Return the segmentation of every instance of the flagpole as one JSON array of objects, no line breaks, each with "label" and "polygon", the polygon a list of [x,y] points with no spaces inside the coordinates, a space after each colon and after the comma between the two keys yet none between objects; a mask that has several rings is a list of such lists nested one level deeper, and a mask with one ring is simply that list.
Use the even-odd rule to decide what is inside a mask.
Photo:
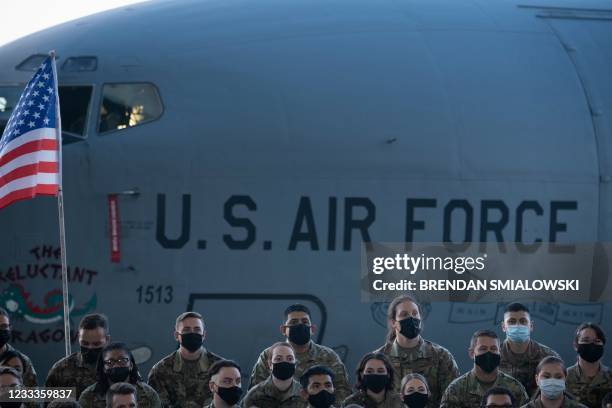
[{"label": "flagpole", "polygon": [[67,259],[65,237],[64,208],[63,198],[62,165],[62,137],[59,96],[58,89],[58,80],[55,57],[55,52],[53,49],[49,54],[52,58],[52,68],[54,77],[56,105],[56,130],[58,145],[58,205],[59,225],[60,241],[61,263],[62,291],[64,322],[65,346],[65,353],[67,357],[71,354],[71,337],[70,332],[68,278],[67,275]]}]

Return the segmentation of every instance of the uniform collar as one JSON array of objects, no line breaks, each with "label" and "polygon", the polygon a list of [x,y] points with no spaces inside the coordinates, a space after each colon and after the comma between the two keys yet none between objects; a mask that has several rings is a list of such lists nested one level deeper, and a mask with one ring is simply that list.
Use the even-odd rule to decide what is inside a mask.
[{"label": "uniform collar", "polygon": [[[607,378],[606,374],[609,374],[609,370],[607,366],[603,365],[600,360],[599,369],[596,375],[590,379],[591,384],[607,383]],[[584,380],[589,379],[583,372],[581,367],[577,361],[576,366],[576,371],[579,378]]]},{"label": "uniform collar", "polygon": [[270,396],[279,401],[284,401],[295,395],[299,396],[299,392],[302,386],[294,379],[292,379],[292,383],[290,387],[285,391],[280,391],[274,384],[272,380],[272,375],[270,375],[264,383],[263,386],[263,390],[266,395]]},{"label": "uniform collar", "polygon": [[514,353],[511,348],[509,343],[511,342],[506,338],[502,343],[501,350],[501,354],[512,357],[513,356],[527,357],[529,359],[535,359],[538,357],[540,346],[539,348],[539,344],[532,339],[529,340],[528,346],[525,352],[521,354]]},{"label": "uniform collar", "polygon": [[[208,371],[209,366],[209,362],[207,356],[207,351],[203,346],[201,349],[201,354],[198,360],[198,364],[200,371],[204,372]],[[180,354],[180,350],[176,350],[175,352],[173,364],[173,369],[176,373],[182,371],[184,365],[184,361]]]},{"label": "uniform collar", "polygon": [[397,339],[392,342],[390,353],[391,356],[396,357],[411,356],[415,358],[427,358],[432,356],[432,350],[429,344],[421,336],[417,345],[413,348],[403,348],[398,344]]},{"label": "uniform collar", "polygon": [[[467,388],[477,391],[470,393],[478,395],[482,396],[488,389],[483,389],[483,384],[478,378],[475,373],[473,368],[467,375],[467,380],[471,385],[475,385],[475,387],[470,386]],[[500,382],[500,380],[504,375],[498,368],[497,374],[495,379],[492,386],[494,386]]]}]

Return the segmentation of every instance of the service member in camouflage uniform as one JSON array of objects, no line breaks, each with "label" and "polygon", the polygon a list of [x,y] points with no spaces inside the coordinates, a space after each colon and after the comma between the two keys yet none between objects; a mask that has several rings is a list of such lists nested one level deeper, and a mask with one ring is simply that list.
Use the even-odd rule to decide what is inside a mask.
[{"label": "service member in camouflage uniform", "polygon": [[4,360],[3,357],[5,353],[15,352],[20,355],[20,359],[24,364],[23,369],[20,373],[22,377],[23,385],[29,387],[34,387],[38,385],[36,373],[31,361],[28,356],[14,348],[8,343],[11,339],[11,327],[9,314],[5,309],[0,307],[0,359]]},{"label": "service member in camouflage uniform", "polygon": [[300,396],[301,387],[300,383],[295,380],[294,376],[296,364],[295,353],[291,344],[287,342],[278,342],[270,347],[270,359],[267,364],[271,369],[271,374],[265,381],[258,384],[249,390],[242,403],[242,408],[305,408],[307,405],[304,399]]},{"label": "service member in camouflage uniform", "polygon": [[17,389],[18,388],[23,387],[22,377],[18,371],[10,367],[6,367],[0,366],[0,399],[7,401],[0,404],[3,408],[5,406],[13,408],[24,408],[25,404],[14,401],[15,402],[10,402],[9,390]]},{"label": "service member in camouflage uniform", "polygon": [[423,375],[427,380],[431,393],[428,408],[438,408],[442,394],[451,381],[459,376],[459,370],[454,358],[448,350],[437,344],[424,339],[421,335],[423,327],[419,304],[410,296],[404,295],[396,298],[390,303],[387,313],[388,331],[386,344],[373,352],[385,354],[393,366],[395,379],[394,384],[394,391],[399,392],[402,378],[409,373],[417,373]]},{"label": "service member in camouflage uniform", "polygon": [[333,380],[334,374],[328,367],[318,365],[308,368],[300,378],[300,383],[302,387],[301,394],[303,399],[307,401],[307,408],[334,408],[334,404],[336,400],[335,391],[333,384]]},{"label": "service member in camouflage uniform", "polygon": [[549,407],[564,408],[585,408],[587,407],[572,399],[572,397],[565,392],[566,384],[566,369],[565,364],[562,359],[554,356],[547,356],[537,366],[535,375],[538,388],[532,400],[521,408],[545,408]]},{"label": "service member in camouflage uniform", "polygon": [[535,371],[536,367],[541,360],[548,356],[560,357],[554,350],[531,339],[531,334],[533,331],[533,323],[528,308],[520,303],[511,303],[506,308],[504,314],[504,319],[501,324],[502,331],[506,333],[506,338],[501,346],[501,361],[499,369],[503,372],[513,377],[521,382],[530,396],[534,394],[537,389],[535,381]]},{"label": "service member in camouflage uniform", "polygon": [[612,392],[609,392],[604,398],[601,405],[601,408],[612,408]]},{"label": "service member in camouflage uniform", "polygon": [[517,405],[523,405],[529,400],[523,385],[512,377],[498,370],[500,360],[499,347],[499,340],[495,332],[488,330],[479,330],[473,334],[470,344],[469,355],[475,361],[472,370],[456,379],[448,387],[442,397],[440,408],[471,408],[479,406],[484,395],[491,387],[504,387],[511,391],[515,398]]},{"label": "service member in camouflage uniform", "polygon": [[176,318],[174,337],[180,344],[179,349],[170,354],[154,365],[149,373],[148,382],[157,392],[162,402],[165,407],[186,408],[196,407],[200,408],[211,401],[212,395],[208,386],[210,379],[208,372],[211,365],[216,361],[223,358],[205,349],[202,344],[206,334],[202,317],[198,312],[184,312]]},{"label": "service member in camouflage uniform", "polygon": [[96,377],[96,382],[85,389],[80,395],[79,402],[83,407],[92,408],[105,408],[107,392],[112,384],[126,382],[133,385],[136,389],[137,403],[140,408],[161,408],[161,402],[155,390],[147,384],[142,381],[134,358],[132,354],[126,345],[122,343],[111,343],[103,349],[97,364]]},{"label": "service member in camouflage uniform", "polygon": [[[295,375],[296,379],[300,378],[307,368],[317,365],[322,365],[331,369],[334,374],[334,386],[338,400],[350,395],[350,389],[346,369],[339,357],[332,349],[318,344],[311,340],[311,335],[316,331],[316,325],[312,324],[310,311],[305,305],[295,304],[288,307],[284,313],[285,321],[280,327],[280,332],[292,346],[295,351],[297,360]],[[260,355],[251,373],[249,389],[269,378],[270,370],[266,363],[270,357],[270,350],[266,349]]]},{"label": "service member in camouflage uniform", "polygon": [[516,407],[514,395],[507,388],[501,387],[496,386],[489,389],[484,395],[481,401],[480,408],[491,408],[510,407],[514,408]]},{"label": "service member in camouflage uniform", "polygon": [[209,370],[210,380],[208,385],[212,393],[213,397],[211,403],[206,406],[206,408],[234,408],[239,407],[238,403],[242,395],[241,372],[239,365],[233,361],[227,360],[219,360],[212,364]]},{"label": "service member in camouflage uniform", "polygon": [[83,317],[79,325],[78,337],[80,346],[80,351],[63,358],[53,365],[48,374],[45,384],[46,387],[76,387],[76,398],[78,398],[84,389],[90,385],[96,382],[96,364],[103,347],[110,343],[110,336],[108,333],[108,320],[103,314],[90,314]]},{"label": "service member in camouflage uniform", "polygon": [[367,408],[403,408],[404,405],[399,393],[394,391],[394,371],[391,364],[384,354],[380,353],[367,353],[361,360],[356,371],[356,385],[355,387],[358,391],[347,398],[343,401],[342,406],[344,407],[351,404],[357,404]]},{"label": "service member in camouflage uniform", "polygon": [[[137,407],[137,389],[131,383],[120,382],[111,385],[106,394],[106,408],[114,408]],[[67,406],[62,408],[68,408]]]},{"label": "service member in camouflage uniform", "polygon": [[612,371],[606,366],[602,364],[602,358],[606,341],[606,337],[604,332],[599,325],[592,323],[582,323],[576,331],[574,341],[574,348],[578,354],[578,360],[576,364],[568,368],[568,372],[566,381],[568,390],[575,398],[578,401],[590,408],[599,408],[605,395],[612,391]]}]

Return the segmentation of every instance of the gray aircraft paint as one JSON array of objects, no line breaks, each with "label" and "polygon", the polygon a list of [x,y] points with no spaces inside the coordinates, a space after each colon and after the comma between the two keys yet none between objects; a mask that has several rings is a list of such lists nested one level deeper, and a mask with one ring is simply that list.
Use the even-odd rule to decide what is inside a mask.
[{"label": "gray aircraft paint", "polygon": [[[70,285],[76,309],[93,302],[110,317],[112,339],[126,341],[137,351],[143,372],[174,348],[173,319],[190,305],[206,317],[209,348],[250,370],[259,351],[277,339],[284,306],[300,300],[312,307],[315,322],[324,328],[322,343],[337,348],[352,372],[360,356],[382,344],[385,335],[384,304],[362,304],[359,300],[360,241],[422,241],[463,240],[468,211],[473,241],[501,239],[492,231],[482,231],[482,225],[508,216],[500,231],[504,243],[516,241],[516,219],[522,219],[521,239],[566,242],[611,241],[612,88],[612,9],[606,1],[290,1],[224,1],[143,3],[87,17],[36,33],[0,48],[0,86],[26,82],[30,74],[13,69],[28,56],[55,48],[61,58],[93,54],[99,59],[97,72],[60,73],[60,84],[94,85],[91,112],[99,112],[102,83],[147,82],[157,85],[165,110],[158,121],[98,136],[96,114],[90,114],[86,140],[64,146],[64,168],[68,261],[78,279]],[[18,265],[32,304],[43,306],[43,297],[60,283],[39,273],[56,270],[57,226],[55,200],[39,198],[13,205],[0,212],[0,282],[5,290]],[[466,350],[469,337],[475,329],[497,327],[501,315],[497,304],[426,303],[425,337],[450,348],[464,372],[470,367]],[[611,305],[534,304],[535,338],[557,350],[569,363],[575,359],[571,344],[573,330],[582,320],[593,320],[612,330]],[[15,345],[31,355],[42,378],[51,363],[62,356],[61,322],[35,323],[17,320]],[[120,195],[121,263],[110,263],[107,195],[133,189],[139,193]],[[460,207],[445,221],[445,207]]]}]

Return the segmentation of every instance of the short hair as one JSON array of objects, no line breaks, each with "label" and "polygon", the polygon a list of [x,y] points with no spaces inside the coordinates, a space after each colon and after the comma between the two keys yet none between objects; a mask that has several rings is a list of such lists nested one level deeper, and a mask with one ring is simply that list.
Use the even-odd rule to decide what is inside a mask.
[{"label": "short hair", "polygon": [[92,330],[98,328],[103,328],[108,334],[108,321],[107,317],[103,314],[97,313],[89,314],[84,316],[81,320],[79,324],[79,330]]},{"label": "short hair", "polygon": [[547,356],[540,361],[536,367],[536,369],[535,374],[538,375],[541,371],[544,365],[551,364],[556,364],[560,365],[565,375],[567,373],[566,368],[565,362],[560,358],[555,356]]},{"label": "short hair", "polygon": [[0,315],[6,316],[6,317],[10,319],[10,316],[8,312],[5,308],[1,307],[0,308]]},{"label": "short hair", "polygon": [[23,354],[20,352],[16,350],[12,349],[13,350],[8,350],[1,354],[0,357],[0,366],[4,366],[4,362],[5,363],[9,360],[16,357],[20,360],[24,370],[25,370],[26,366],[26,361]]},{"label": "short hair", "polygon": [[188,312],[181,313],[176,319],[175,325],[175,329],[179,327],[179,323],[188,318],[195,318],[199,319],[202,323],[204,330],[205,326],[204,321],[202,315],[196,312],[192,311],[188,311]]},{"label": "short hair", "polygon": [[81,408],[81,406],[77,401],[73,400],[54,400],[47,405],[47,408]]},{"label": "short hair", "polygon": [[494,331],[486,329],[482,330],[478,330],[473,334],[471,339],[470,342],[470,349],[474,349],[475,346],[479,337],[487,337],[492,338],[498,340],[498,336],[497,335]]},{"label": "short hair", "polygon": [[575,333],[575,336],[574,341],[577,345],[579,339],[580,333],[583,330],[589,328],[595,331],[597,337],[603,342],[604,346],[606,342],[606,337],[604,332],[602,328],[597,324],[592,322],[586,322],[579,325]]},{"label": "short hair", "polygon": [[20,384],[23,384],[22,376],[21,375],[18,371],[11,367],[5,366],[0,366],[0,375],[3,375],[8,374],[13,376],[18,380]]},{"label": "short hair", "polygon": [[269,354],[269,355],[268,359],[271,360],[272,358],[274,349],[278,348],[279,347],[287,347],[294,351],[294,355],[295,353],[295,351],[292,345],[288,342],[276,342],[268,348]]},{"label": "short hair", "polygon": [[235,362],[231,360],[225,360],[221,359],[223,360],[218,360],[211,365],[208,371],[209,378],[211,378],[215,375],[219,373],[222,368],[231,367],[236,368],[241,373],[241,369],[239,365]]},{"label": "short hair", "polygon": [[508,389],[504,387],[499,386],[495,386],[490,389],[484,394],[482,398],[480,407],[482,408],[486,407],[487,403],[488,397],[492,395],[506,395],[510,397],[511,401],[511,404],[514,408],[515,404],[515,398],[511,391]]},{"label": "short hair", "polygon": [[104,357],[109,351],[116,350],[124,351],[127,355],[131,363],[132,367],[127,381],[132,384],[136,384],[141,379],[135,359],[131,351],[125,343],[115,342],[105,346],[99,355],[96,370],[96,381],[94,391],[101,395],[105,395],[111,385],[104,370]]},{"label": "short hair", "polygon": [[431,395],[431,392],[426,378],[422,375],[418,373],[409,373],[402,378],[401,383],[400,390],[400,394],[402,394],[404,390],[405,385],[411,380],[413,379],[417,379],[423,382],[427,391],[427,395]]},{"label": "short hair", "polygon": [[607,404],[612,404],[612,392],[608,392],[605,396],[602,401],[602,408],[607,408]]},{"label": "short hair", "polygon": [[375,359],[382,361],[387,370],[387,374],[389,378],[386,388],[388,390],[392,389],[394,385],[394,370],[388,358],[382,353],[368,353],[364,355],[360,361],[356,370],[356,379],[355,388],[361,390],[365,389],[363,382],[363,372],[368,361]]},{"label": "short hair", "polygon": [[504,311],[504,314],[510,312],[526,312],[527,314],[531,314],[528,308],[523,304],[518,302],[514,302],[507,305]]},{"label": "short hair", "polygon": [[111,385],[106,393],[106,408],[112,408],[112,400],[115,395],[127,395],[132,394],[136,395],[137,391],[133,384],[123,382],[119,382]]},{"label": "short hair", "polygon": [[314,375],[328,375],[333,383],[334,375],[332,371],[329,367],[322,365],[314,365],[306,370],[300,377],[299,381],[303,389],[306,390],[309,384],[310,377]]},{"label": "short hair", "polygon": [[309,308],[302,304],[292,304],[286,308],[284,312],[284,316],[285,320],[286,320],[289,314],[293,312],[302,312],[306,313],[311,319],[311,313],[309,309]]}]

